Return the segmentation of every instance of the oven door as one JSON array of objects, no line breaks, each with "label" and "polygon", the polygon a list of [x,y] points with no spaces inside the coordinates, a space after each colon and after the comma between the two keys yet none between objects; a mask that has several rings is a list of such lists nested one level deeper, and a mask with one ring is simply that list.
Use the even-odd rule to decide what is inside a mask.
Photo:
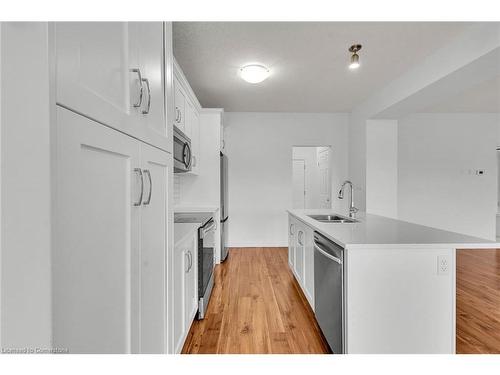
[{"label": "oven door", "polygon": [[178,128],[174,127],[173,147],[174,169],[174,173],[180,173],[189,172],[191,169],[192,158],[191,147],[191,142],[189,138],[182,132]]},{"label": "oven door", "polygon": [[203,319],[205,315],[214,282],[214,266],[215,244],[215,239],[216,223],[212,217],[204,226],[199,229],[198,263],[198,288],[199,304],[198,319]]}]

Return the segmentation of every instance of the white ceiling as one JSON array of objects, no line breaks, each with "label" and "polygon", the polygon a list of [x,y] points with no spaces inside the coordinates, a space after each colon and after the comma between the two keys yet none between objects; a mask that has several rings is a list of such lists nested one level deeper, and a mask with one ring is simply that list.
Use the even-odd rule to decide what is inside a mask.
[{"label": "white ceiling", "polygon": [[463,92],[458,93],[454,96],[450,97],[443,101],[423,110],[422,112],[437,113],[453,113],[457,112],[468,113],[500,113],[500,75],[495,78],[474,86]]},{"label": "white ceiling", "polygon": [[[348,112],[386,84],[450,41],[472,24],[468,23],[452,23],[334,22],[313,23],[297,22],[174,22],[174,54],[202,105],[206,107],[221,107],[228,111],[337,112]],[[238,75],[239,67],[252,62],[260,63],[270,67],[272,75],[262,83],[255,85],[244,82]],[[347,50],[352,43],[360,43],[364,46],[360,52],[361,67],[356,71],[350,71],[347,67],[350,55]]]}]

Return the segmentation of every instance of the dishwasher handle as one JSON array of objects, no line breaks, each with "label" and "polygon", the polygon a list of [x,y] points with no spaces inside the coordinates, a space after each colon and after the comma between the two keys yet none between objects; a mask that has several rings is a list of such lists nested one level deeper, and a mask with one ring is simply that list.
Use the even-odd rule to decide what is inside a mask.
[{"label": "dishwasher handle", "polygon": [[335,257],[328,253],[319,246],[318,245],[315,241],[314,243],[314,248],[320,252],[323,255],[329,259],[341,265],[343,264],[342,260],[336,257]]}]

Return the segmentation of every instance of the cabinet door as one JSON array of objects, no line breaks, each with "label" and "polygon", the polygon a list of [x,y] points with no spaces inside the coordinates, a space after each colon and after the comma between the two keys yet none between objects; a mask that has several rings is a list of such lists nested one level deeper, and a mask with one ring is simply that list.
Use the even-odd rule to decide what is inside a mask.
[{"label": "cabinet door", "polygon": [[144,193],[141,212],[141,353],[162,353],[166,351],[165,345],[166,325],[166,259],[169,243],[168,223],[172,221],[171,213],[169,209],[169,179],[172,172],[172,155],[142,143],[141,148],[141,160],[144,183]]},{"label": "cabinet door", "polygon": [[[158,22],[147,23],[131,22],[57,22],[55,28],[56,54],[56,80],[57,84],[56,97],[57,103],[87,117],[126,133],[168,151],[170,144],[167,139],[164,105],[163,78],[163,25]],[[149,107],[149,113],[143,114]]]},{"label": "cabinet door", "polygon": [[304,266],[304,259],[305,237],[305,231],[303,226],[298,224],[297,227],[296,241],[295,252],[295,273],[300,285],[303,286]]},{"label": "cabinet door", "polygon": [[187,270],[185,274],[185,324],[186,333],[189,332],[190,327],[198,307],[197,290],[197,268],[198,264],[197,259],[197,233],[195,231],[193,236],[187,244],[185,252],[188,263]]},{"label": "cabinet door", "polygon": [[192,161],[192,170],[188,173],[193,174],[199,174],[200,156],[200,133],[199,116],[198,112],[192,103],[188,100],[186,100],[185,115],[186,113],[185,132],[191,139]]},{"label": "cabinet door", "polygon": [[288,260],[290,268],[294,273],[295,271],[295,238],[296,224],[294,219],[290,216],[289,217],[289,237],[288,256]]},{"label": "cabinet door", "polygon": [[[184,92],[178,79],[174,75],[175,108],[175,124],[181,131],[185,132],[185,106],[186,96]],[[186,134],[188,137],[190,135]]]},{"label": "cabinet door", "polygon": [[163,88],[164,78],[164,74],[162,66],[163,56],[163,24],[160,22],[141,22],[137,24],[139,31],[139,42],[138,44],[140,64],[144,81],[144,100],[140,110],[144,118],[146,129],[153,136],[166,137],[166,127],[164,103],[164,92]]},{"label": "cabinet door", "polygon": [[69,348],[70,353],[126,353],[138,351],[139,307],[139,229],[140,207],[133,204],[139,201],[140,182],[136,168],[140,168],[140,144],[134,139],[58,106],[57,114],[56,196],[55,244],[53,254],[53,339],[55,347]]},{"label": "cabinet door", "polygon": [[130,70],[140,68],[137,49],[136,33],[134,29],[129,30],[129,24],[124,22],[58,22],[55,27],[56,49],[57,102],[64,106],[95,120],[127,132],[132,129],[134,120],[138,114],[138,109],[133,106],[139,99],[139,92],[140,82],[137,74]]},{"label": "cabinet door", "polygon": [[174,353],[179,353],[182,349],[184,339],[186,335],[185,322],[185,292],[186,288],[185,285],[186,279],[184,275],[188,268],[189,262],[187,255],[185,244],[182,243],[175,246],[173,256],[172,279],[172,336]]},{"label": "cabinet door", "polygon": [[305,235],[304,258],[304,292],[308,300],[311,307],[314,312],[314,232],[309,228],[305,226]]}]

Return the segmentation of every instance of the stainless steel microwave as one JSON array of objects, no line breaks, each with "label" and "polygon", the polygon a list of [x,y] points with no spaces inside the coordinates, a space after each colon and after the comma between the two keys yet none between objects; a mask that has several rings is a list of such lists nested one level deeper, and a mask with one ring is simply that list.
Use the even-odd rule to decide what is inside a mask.
[{"label": "stainless steel microwave", "polygon": [[191,171],[192,164],[191,141],[183,132],[174,125],[173,144],[174,171],[174,173],[183,173]]}]

